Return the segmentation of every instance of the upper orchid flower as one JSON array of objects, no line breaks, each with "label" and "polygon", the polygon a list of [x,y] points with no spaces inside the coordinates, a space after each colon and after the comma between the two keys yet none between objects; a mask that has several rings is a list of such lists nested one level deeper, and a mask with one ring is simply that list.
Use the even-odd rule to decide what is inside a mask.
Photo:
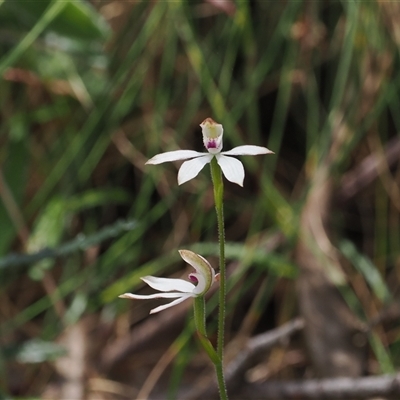
[{"label": "upper orchid flower", "polygon": [[149,295],[139,295],[128,293],[119,296],[120,298],[137,299],[170,298],[176,298],[176,300],[164,305],[155,308],[150,311],[150,314],[156,313],[163,310],[176,305],[191,297],[203,296],[210,288],[216,279],[216,275],[214,270],[205,258],[188,250],[179,250],[180,255],[184,261],[191,265],[197,272],[189,274],[189,279],[197,285],[181,279],[167,278],[163,278],[148,276],[140,278],[152,288],[161,292]]},{"label": "upper orchid flower", "polygon": [[146,164],[157,164],[174,161],[189,159],[189,161],[185,161],[180,168],[178,174],[178,184],[180,185],[196,177],[205,165],[211,162],[212,158],[216,157],[218,163],[226,179],[243,187],[244,174],[243,164],[238,160],[227,155],[239,156],[240,155],[252,155],[269,154],[274,153],[267,148],[253,145],[244,145],[236,147],[229,151],[221,152],[223,145],[223,129],[222,125],[217,123],[210,118],[206,118],[200,125],[202,130],[204,146],[208,150],[208,154],[191,150],[179,150],[162,153],[155,156],[146,162]]}]

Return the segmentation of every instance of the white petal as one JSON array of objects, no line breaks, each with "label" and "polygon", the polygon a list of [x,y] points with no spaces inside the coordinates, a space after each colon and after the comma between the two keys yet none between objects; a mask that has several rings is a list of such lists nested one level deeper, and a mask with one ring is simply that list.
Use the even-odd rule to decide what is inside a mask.
[{"label": "white petal", "polygon": [[243,164],[237,159],[220,154],[221,155],[216,155],[217,161],[221,168],[224,175],[228,181],[238,184],[239,186],[243,186],[244,175],[245,175]]},{"label": "white petal", "polygon": [[166,292],[168,293],[162,292],[161,293],[157,293],[148,295],[139,295],[130,293],[126,293],[122,295],[118,296],[119,298],[136,299],[142,300],[144,299],[165,298],[176,298],[188,295],[186,293]]},{"label": "white petal", "polygon": [[183,260],[192,266],[196,271],[196,273],[190,274],[197,279],[198,283],[193,292],[193,293],[198,295],[206,293],[213,283],[215,278],[215,272],[207,260],[200,255],[188,250],[178,250]]},{"label": "white petal", "polygon": [[193,291],[194,285],[187,281],[180,279],[166,278],[162,278],[150,276],[146,276],[141,278],[147,284],[154,289],[164,292],[176,291],[185,293],[189,293]]},{"label": "white petal", "polygon": [[222,152],[222,154],[229,155],[253,155],[270,154],[274,154],[272,151],[264,147],[252,145],[242,145],[225,152]]},{"label": "white petal", "polygon": [[153,314],[161,311],[174,306],[182,302],[191,297],[195,297],[192,295],[185,295],[180,298],[173,301],[164,305],[162,305],[151,310],[149,314]]},{"label": "white petal", "polygon": [[180,185],[196,177],[206,164],[210,163],[213,156],[212,154],[198,153],[202,156],[188,161],[184,162],[180,168],[178,174],[178,184]]},{"label": "white petal", "polygon": [[204,153],[203,153],[191,150],[176,150],[158,154],[153,157],[146,162],[145,164],[152,164],[154,165],[162,163],[167,162],[182,160],[200,156],[206,154]]}]

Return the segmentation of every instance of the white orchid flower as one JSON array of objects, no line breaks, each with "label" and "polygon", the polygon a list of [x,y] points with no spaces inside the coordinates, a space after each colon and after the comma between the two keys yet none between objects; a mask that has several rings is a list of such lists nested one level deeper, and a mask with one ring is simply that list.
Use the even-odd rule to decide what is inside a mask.
[{"label": "white orchid flower", "polygon": [[236,147],[228,151],[222,152],[223,142],[223,127],[210,118],[206,118],[200,125],[202,129],[204,146],[208,150],[208,154],[191,150],[179,150],[162,153],[155,156],[146,162],[146,164],[159,164],[167,162],[190,159],[181,165],[178,174],[178,184],[180,185],[196,177],[206,164],[210,163],[213,157],[215,157],[226,179],[243,187],[243,182],[245,174],[243,164],[238,160],[229,156],[252,155],[273,154],[272,151],[264,147],[252,145],[244,145]]},{"label": "white orchid flower", "polygon": [[160,291],[160,293],[145,295],[139,295],[128,293],[119,296],[120,298],[137,299],[170,298],[176,298],[176,300],[164,305],[155,308],[150,311],[150,314],[156,313],[178,304],[189,298],[194,297],[203,296],[210,288],[217,278],[218,274],[216,275],[214,270],[206,259],[200,255],[188,250],[179,250],[180,255],[184,261],[191,265],[197,272],[189,274],[189,279],[197,285],[181,279],[167,278],[162,278],[151,276],[147,276],[140,278],[147,284],[154,289]]}]

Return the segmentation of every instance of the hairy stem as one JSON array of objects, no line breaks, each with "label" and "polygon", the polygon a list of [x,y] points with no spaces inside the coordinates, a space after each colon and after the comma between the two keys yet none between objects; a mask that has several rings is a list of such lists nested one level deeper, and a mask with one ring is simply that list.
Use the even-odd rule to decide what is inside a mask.
[{"label": "hairy stem", "polygon": [[216,158],[214,157],[211,162],[211,173],[214,191],[214,198],[217,217],[219,245],[219,271],[220,275],[219,304],[218,329],[217,348],[217,352],[220,362],[216,368],[221,400],[223,398],[227,398],[226,388],[223,370],[223,357],[224,343],[225,321],[225,316],[226,280],[225,251],[225,231],[224,224],[223,201],[223,193],[224,189],[221,169],[217,162]]},{"label": "hairy stem", "polygon": [[204,296],[194,298],[194,319],[197,332],[198,338],[202,346],[215,366],[220,362],[219,358],[213,346],[207,337],[206,326],[205,300]]},{"label": "hairy stem", "polygon": [[205,303],[205,299],[203,295],[194,299],[194,318],[198,336],[199,341],[213,363],[215,367],[220,396],[220,400],[228,400],[224,376],[223,367],[222,361],[217,354],[213,346],[207,337],[205,320],[206,322]]}]

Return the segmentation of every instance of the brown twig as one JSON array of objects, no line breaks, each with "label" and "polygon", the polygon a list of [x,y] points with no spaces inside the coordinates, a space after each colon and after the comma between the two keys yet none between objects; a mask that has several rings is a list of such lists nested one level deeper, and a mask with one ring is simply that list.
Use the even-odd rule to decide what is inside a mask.
[{"label": "brown twig", "polygon": [[[238,384],[242,383],[244,372],[256,362],[260,355],[262,355],[268,350],[280,343],[284,343],[293,335],[303,329],[304,323],[300,317],[288,322],[280,327],[255,336],[249,339],[244,348],[240,350],[235,358],[230,362],[225,371],[225,378],[228,391],[232,392],[237,388]],[[188,398],[209,399],[218,397],[218,390],[215,380],[208,383],[206,390],[195,390],[184,394],[181,398],[190,399]]]},{"label": "brown twig", "polygon": [[302,330],[304,326],[304,322],[302,318],[297,318],[277,328],[258,335],[250,339],[244,348],[238,353],[236,357],[228,366],[225,374],[228,387],[233,385],[237,380],[259,355],[259,354],[268,350],[280,343],[284,343],[286,341],[294,334]]},{"label": "brown twig", "polygon": [[358,378],[337,378],[317,380],[294,381],[284,382],[267,382],[260,384],[252,384],[246,386],[241,394],[246,400],[259,399],[288,399],[302,400],[311,399],[325,400],[342,399],[366,399],[379,396],[383,397],[387,400],[391,399],[396,400],[400,398],[400,374],[390,375],[374,376]]}]

